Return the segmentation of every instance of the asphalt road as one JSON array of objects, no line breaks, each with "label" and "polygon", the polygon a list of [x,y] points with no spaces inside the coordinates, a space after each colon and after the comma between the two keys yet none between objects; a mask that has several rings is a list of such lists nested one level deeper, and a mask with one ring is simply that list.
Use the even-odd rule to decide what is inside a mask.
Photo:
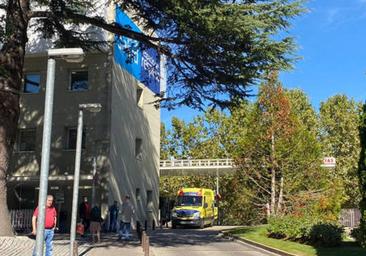
[{"label": "asphalt road", "polygon": [[203,229],[189,229],[185,228],[175,229],[167,229],[157,230],[150,234],[150,246],[154,256],[206,256],[204,255],[214,256],[273,256],[274,254],[241,242],[237,242],[223,237],[220,231],[224,228],[220,226],[220,227],[207,228]]}]

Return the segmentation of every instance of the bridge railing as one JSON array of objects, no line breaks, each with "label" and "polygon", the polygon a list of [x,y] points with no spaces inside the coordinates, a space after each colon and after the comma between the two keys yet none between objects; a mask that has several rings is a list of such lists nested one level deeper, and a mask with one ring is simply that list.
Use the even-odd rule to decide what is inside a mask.
[{"label": "bridge railing", "polygon": [[173,160],[161,160],[160,162],[160,166],[161,168],[180,167],[233,167],[234,163],[233,159],[175,159]]}]

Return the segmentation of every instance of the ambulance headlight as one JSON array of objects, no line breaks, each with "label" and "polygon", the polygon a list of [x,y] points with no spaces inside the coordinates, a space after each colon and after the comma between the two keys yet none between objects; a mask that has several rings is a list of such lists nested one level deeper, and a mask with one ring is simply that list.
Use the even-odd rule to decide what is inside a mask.
[{"label": "ambulance headlight", "polygon": [[171,215],[172,215],[173,218],[176,218],[177,216],[177,214],[174,210]]},{"label": "ambulance headlight", "polygon": [[200,212],[196,212],[194,213],[193,214],[193,218],[195,219],[199,219],[200,217]]}]

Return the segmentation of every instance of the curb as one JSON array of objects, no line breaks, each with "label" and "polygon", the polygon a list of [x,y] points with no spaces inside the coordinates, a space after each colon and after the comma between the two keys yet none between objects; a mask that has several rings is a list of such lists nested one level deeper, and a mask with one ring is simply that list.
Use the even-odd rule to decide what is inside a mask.
[{"label": "curb", "polygon": [[240,237],[236,235],[230,234],[230,232],[228,231],[221,231],[221,232],[224,236],[232,238],[235,240],[240,241],[265,250],[282,256],[298,256],[298,255],[286,252],[279,249],[262,244],[245,238]]}]

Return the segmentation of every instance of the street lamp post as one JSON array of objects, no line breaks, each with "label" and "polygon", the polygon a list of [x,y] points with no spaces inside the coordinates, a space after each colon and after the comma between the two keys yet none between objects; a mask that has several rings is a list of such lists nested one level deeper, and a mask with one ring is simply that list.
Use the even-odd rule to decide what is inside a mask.
[{"label": "street lamp post", "polygon": [[101,104],[80,104],[79,107],[78,123],[77,132],[76,150],[75,161],[74,182],[73,189],[72,212],[71,222],[70,235],[70,249],[69,256],[77,256],[77,244],[75,240],[76,236],[76,225],[77,217],[78,195],[79,189],[80,167],[81,156],[82,144],[83,122],[83,110],[87,110],[91,112],[100,112],[101,108]]},{"label": "street lamp post", "polygon": [[35,256],[43,256],[44,230],[46,201],[48,186],[49,162],[51,138],[52,124],[53,101],[54,95],[54,86],[55,74],[56,58],[62,58],[69,62],[78,62],[82,61],[83,55],[83,50],[80,48],[64,48],[60,49],[52,49],[48,50],[47,76],[45,101],[44,118],[42,145],[41,166],[39,190],[38,206],[39,214],[37,219],[36,240],[36,247]]}]

